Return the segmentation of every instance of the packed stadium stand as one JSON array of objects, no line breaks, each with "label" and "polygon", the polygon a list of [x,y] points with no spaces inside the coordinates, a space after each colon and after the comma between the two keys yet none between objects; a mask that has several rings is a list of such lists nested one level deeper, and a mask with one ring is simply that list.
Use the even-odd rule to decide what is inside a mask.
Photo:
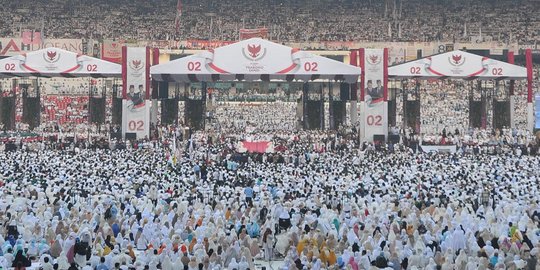
[{"label": "packed stadium stand", "polygon": [[61,1],[23,0],[19,1],[8,1],[0,7],[0,15],[3,19],[0,36],[6,37],[18,35],[21,28],[44,29],[46,38],[113,38],[131,40],[204,39],[227,40],[237,40],[239,28],[268,27],[270,39],[286,42],[331,41],[462,41],[492,40],[503,43],[516,42],[534,44],[540,36],[540,4],[534,0],[511,1],[507,0],[482,0],[478,1],[462,0],[451,1],[393,0],[378,1],[370,0],[306,0],[294,1],[260,0],[249,1],[233,0],[218,1],[204,0],[182,0],[182,15],[178,35],[175,27],[176,0],[95,1],[77,0]]},{"label": "packed stadium stand", "polygon": [[[540,96],[534,96],[540,91],[540,0],[8,0],[0,2],[0,59],[11,57],[0,73],[0,269],[59,270],[242,270],[409,269],[413,270],[540,269]],[[201,80],[195,72],[210,64],[219,49],[183,59],[190,54],[241,40],[241,28],[268,31],[264,38],[293,48],[273,44],[285,54],[286,80],[269,82],[270,74],[258,74],[261,65],[282,59],[260,56],[261,44],[241,47],[248,72],[236,72],[234,81],[218,81],[228,68]],[[420,62],[432,77],[423,77],[405,67],[405,76],[389,75],[387,66],[448,52],[457,53],[442,60],[449,73],[436,72],[431,62]],[[188,74],[151,73],[141,61],[151,54],[144,47],[159,47],[159,63],[186,59]],[[354,79],[345,83],[345,75],[324,78],[314,71],[315,58],[354,70]],[[94,59],[117,68],[115,73],[98,72],[80,59],[88,55],[124,65]],[[60,70],[60,56],[51,47],[69,47],[74,64]],[[27,65],[27,55],[40,49],[36,66]],[[516,70],[515,78],[497,71],[495,64]],[[182,82],[151,82],[149,74],[155,79],[188,78]],[[312,54],[304,48],[337,61],[360,65],[362,70]],[[464,73],[462,67],[478,67],[480,72]],[[358,48],[376,48],[367,52],[359,50],[356,64],[353,56]],[[470,53],[466,62],[457,48]],[[306,56],[308,67],[300,64],[300,55]],[[515,52],[516,66],[491,59],[511,62]],[[193,61],[203,54],[206,65]],[[21,74],[14,70],[21,67],[30,72]],[[296,76],[288,71],[312,72]]]}]

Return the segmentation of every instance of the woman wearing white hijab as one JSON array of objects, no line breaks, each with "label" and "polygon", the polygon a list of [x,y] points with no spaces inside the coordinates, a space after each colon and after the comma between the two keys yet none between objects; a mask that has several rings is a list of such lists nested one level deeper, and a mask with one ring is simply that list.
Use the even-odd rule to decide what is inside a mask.
[{"label": "woman wearing white hijab", "polygon": [[461,226],[458,226],[454,231],[452,237],[452,244],[451,248],[454,250],[466,249],[466,240],[464,231],[461,228]]},{"label": "woman wearing white hijab", "polygon": [[464,250],[460,250],[458,255],[455,261],[455,267],[458,269],[465,269],[465,267],[467,263],[467,255],[466,255]]},{"label": "woman wearing white hijab", "polygon": [[437,265],[432,257],[431,259],[430,257],[428,265],[424,268],[427,270],[435,270],[437,269]]},{"label": "woman wearing white hijab", "polygon": [[475,270],[479,267],[477,259],[473,257],[469,257],[469,259],[466,265],[466,270]]},{"label": "woman wearing white hijab", "polygon": [[59,257],[57,258],[57,262],[59,266],[59,269],[68,269],[70,266],[67,256],[65,251],[62,251]]},{"label": "woman wearing white hijab", "polygon": [[232,258],[229,264],[228,265],[228,269],[233,270],[233,269],[237,269],[238,270],[239,268],[239,264],[236,262],[236,258]]},{"label": "woman wearing white hijab", "polygon": [[170,256],[164,256],[161,263],[161,269],[164,270],[174,270],[173,267]]},{"label": "woman wearing white hijab", "polygon": [[242,256],[241,260],[238,264],[238,270],[246,270],[250,268],[250,266],[245,256]]}]

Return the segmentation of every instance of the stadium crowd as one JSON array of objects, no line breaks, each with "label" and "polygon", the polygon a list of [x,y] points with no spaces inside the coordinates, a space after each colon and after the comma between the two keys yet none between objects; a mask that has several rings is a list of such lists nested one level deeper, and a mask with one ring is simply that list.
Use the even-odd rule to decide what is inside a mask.
[{"label": "stadium crowd", "polygon": [[[67,139],[25,141],[18,138],[14,143],[0,143],[0,162],[0,218],[0,266],[33,269],[256,269],[270,260],[281,269],[537,269],[540,252],[540,203],[538,199],[538,140],[530,134],[505,129],[493,133],[489,130],[465,130],[456,123],[467,117],[459,106],[465,98],[456,82],[427,82],[421,85],[421,98],[434,110],[421,112],[431,117],[446,113],[452,121],[440,132],[439,118],[427,117],[423,124],[433,129],[435,133],[418,135],[410,130],[401,130],[402,142],[376,146],[359,141],[355,127],[342,127],[337,132],[296,130],[296,102],[217,102],[215,115],[220,126],[218,133],[196,132],[191,135],[184,127],[161,126],[155,140],[134,141]],[[423,153],[417,144],[439,143],[443,139],[459,148],[455,154]],[[239,145],[243,141],[269,141],[273,147],[270,153],[244,153]],[[84,131],[72,130],[73,136]],[[441,90],[449,90],[442,98]]]},{"label": "stadium crowd", "polygon": [[[491,151],[490,146],[464,145],[456,155],[421,153],[400,143],[381,151],[358,141],[354,130],[336,132],[272,130],[271,134],[255,130],[236,135],[236,129],[215,138],[203,132],[186,135],[184,128],[161,128],[160,140],[133,142],[110,141],[103,150],[84,142],[74,142],[62,151],[49,142],[20,143],[17,149],[0,153],[1,189],[0,264],[3,268],[32,266],[53,269],[254,269],[261,261],[278,260],[275,267],[282,269],[532,269],[539,266],[540,246],[540,212],[537,151],[521,151],[522,144],[500,143],[500,152]],[[238,153],[235,142],[247,136],[266,134],[277,141],[274,153]]]},{"label": "stadium crowd", "polygon": [[80,0],[60,1],[43,1],[24,0],[7,2],[0,7],[0,15],[4,20],[0,29],[0,37],[13,37],[18,35],[22,27],[26,29],[45,30],[44,38],[113,38],[129,40],[185,40],[190,39],[237,40],[239,29],[265,27],[269,29],[269,38],[284,42],[339,41],[470,41],[494,40],[504,43],[517,42],[524,44],[534,44],[540,37],[540,19],[536,15],[540,8],[535,0],[514,1],[504,0],[493,1],[489,0],[427,1],[418,0],[372,1],[365,0],[311,1],[306,0],[298,1],[258,0],[248,2],[237,0],[218,1],[204,0],[183,0],[180,33],[176,32],[175,18],[177,0],[130,1],[124,0],[111,2],[103,0],[89,2]]},{"label": "stadium crowd", "polygon": [[271,103],[229,103],[221,104],[216,108],[215,117],[217,118],[223,132],[232,134],[239,133],[246,131],[254,133],[270,133],[283,130],[288,131],[296,130],[297,126],[296,119],[296,103],[292,102],[273,102]]},{"label": "stadium crowd", "polygon": [[[418,88],[421,107],[420,134],[412,128],[402,128],[402,100],[407,91],[397,89],[397,127],[391,129],[401,140],[378,144],[361,141],[356,128],[349,118],[336,130],[305,131],[298,128],[301,113],[296,104],[301,92],[278,85],[272,90],[230,88],[217,90],[212,105],[212,114],[207,115],[209,130],[193,132],[183,125],[184,101],[180,102],[179,125],[158,125],[151,137],[133,141],[111,138],[120,128],[111,124],[111,90],[104,81],[51,79],[40,80],[42,125],[32,131],[22,122],[22,91],[0,80],[0,91],[4,97],[15,91],[17,131],[0,133],[0,269],[87,270],[201,270],[251,270],[265,267],[284,270],[305,269],[409,269],[413,270],[540,269],[540,138],[526,131],[526,92],[523,83],[516,84],[515,128],[491,129],[469,129],[468,93],[474,84],[458,81],[423,81]],[[317,0],[284,1],[270,0],[183,0],[180,33],[175,30],[176,0],[63,1],[23,0],[2,2],[0,36],[16,37],[23,28],[42,29],[46,38],[76,38],[146,40],[198,39],[237,40],[239,28],[268,27],[270,39],[286,42],[334,41],[464,41],[487,40],[533,44],[540,38],[540,5],[534,0],[425,1]],[[95,89],[104,89],[107,94],[107,125],[88,125],[88,93],[99,94]],[[427,153],[419,145],[455,145],[456,153]],[[246,153],[246,143],[263,143],[264,151]],[[492,119],[493,109],[488,106],[487,118]]]}]

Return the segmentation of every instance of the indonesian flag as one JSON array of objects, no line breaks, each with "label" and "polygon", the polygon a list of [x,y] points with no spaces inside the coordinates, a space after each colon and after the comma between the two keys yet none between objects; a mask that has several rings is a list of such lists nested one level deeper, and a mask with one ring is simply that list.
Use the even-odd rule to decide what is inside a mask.
[{"label": "indonesian flag", "polygon": [[181,15],[182,15],[182,4],[181,0],[178,0],[176,9],[177,11],[175,21],[176,32],[178,32],[179,31]]},{"label": "indonesian flag", "polygon": [[33,45],[40,45],[42,42],[41,38],[41,34],[40,32],[30,31],[24,31],[22,34],[23,44],[28,45],[28,44]]},{"label": "indonesian flag", "polygon": [[242,141],[237,143],[237,152],[243,153],[247,152],[254,153],[274,153],[275,151],[274,145],[272,142],[268,141]]}]

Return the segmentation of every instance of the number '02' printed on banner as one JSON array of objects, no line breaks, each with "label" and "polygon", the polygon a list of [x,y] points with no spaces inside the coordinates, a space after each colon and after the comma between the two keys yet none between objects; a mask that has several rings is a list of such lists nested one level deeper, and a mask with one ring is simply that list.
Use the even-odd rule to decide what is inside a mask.
[{"label": "number '02' printed on banner", "polygon": [[318,63],[316,62],[306,62],[304,65],[304,70],[308,72],[315,72],[319,71],[318,68]]},{"label": "number '02' printed on banner", "polygon": [[382,126],[382,116],[380,115],[368,115],[366,120],[368,125],[371,126]]},{"label": "number '02' printed on banner", "polygon": [[97,65],[95,64],[88,64],[86,68],[88,72],[97,72]]},{"label": "number '02' printed on banner", "polygon": [[15,64],[13,63],[6,63],[4,68],[5,68],[6,71],[15,71]]},{"label": "number '02' printed on banner", "polygon": [[421,68],[419,67],[411,67],[410,69],[410,73],[413,74],[417,74],[417,75],[421,74]]},{"label": "number '02' printed on banner", "polygon": [[497,76],[502,76],[503,74],[503,69],[501,68],[493,68],[492,71],[492,75]]},{"label": "number '02' printed on banner", "polygon": [[131,120],[128,124],[128,129],[131,131],[144,131],[144,121],[140,120],[139,121]]},{"label": "number '02' printed on banner", "polygon": [[188,70],[191,71],[201,71],[201,62],[188,62],[187,65]]}]

